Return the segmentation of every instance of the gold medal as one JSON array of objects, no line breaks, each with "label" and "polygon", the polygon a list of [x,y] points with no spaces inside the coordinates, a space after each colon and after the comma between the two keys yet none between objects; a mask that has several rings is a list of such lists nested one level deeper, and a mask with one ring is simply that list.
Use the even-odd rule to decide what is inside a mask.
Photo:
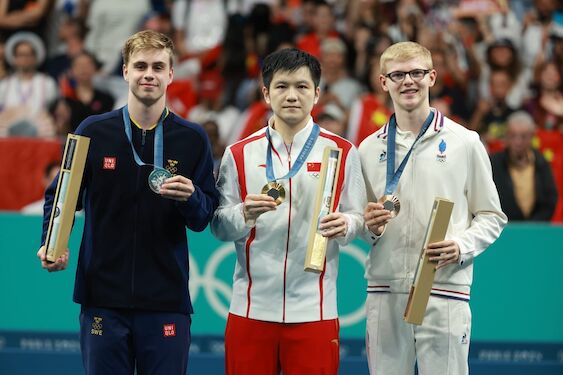
[{"label": "gold medal", "polygon": [[392,195],[383,195],[378,201],[378,202],[383,204],[384,208],[385,209],[389,211],[390,211],[391,217],[392,218],[396,217],[398,214],[400,210],[400,202],[398,198],[396,196]]},{"label": "gold medal", "polygon": [[279,205],[285,200],[285,191],[284,186],[275,181],[272,181],[265,185],[262,189],[261,193],[269,196],[273,198],[274,199],[276,204]]}]

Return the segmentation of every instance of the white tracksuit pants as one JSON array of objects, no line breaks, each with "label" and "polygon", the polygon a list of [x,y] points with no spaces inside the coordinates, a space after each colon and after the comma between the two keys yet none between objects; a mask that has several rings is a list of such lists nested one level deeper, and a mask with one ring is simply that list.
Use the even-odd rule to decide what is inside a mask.
[{"label": "white tracksuit pants", "polygon": [[409,294],[389,293],[368,293],[366,304],[367,323],[366,336],[366,349],[369,367],[371,375],[413,375],[416,361],[419,375],[469,375],[468,359],[471,324],[471,312],[468,302],[453,299],[431,296],[429,300],[423,324],[419,326],[407,323],[402,319]]}]

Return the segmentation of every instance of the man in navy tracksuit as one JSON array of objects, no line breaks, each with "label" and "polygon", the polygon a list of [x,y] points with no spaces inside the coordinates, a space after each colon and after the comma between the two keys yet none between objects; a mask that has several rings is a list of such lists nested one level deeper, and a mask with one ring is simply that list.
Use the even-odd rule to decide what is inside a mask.
[{"label": "man in navy tracksuit", "polygon": [[[135,366],[139,374],[185,374],[187,366],[192,308],[188,288],[188,253],[186,228],[200,232],[207,226],[218,203],[218,197],[213,176],[213,163],[208,139],[201,128],[180,118],[165,108],[166,90],[173,77],[172,61],[174,48],[170,38],[152,31],[142,31],[129,38],[123,50],[123,75],[129,86],[128,104],[124,108],[88,118],[80,124],[76,133],[90,138],[90,144],[79,201],[85,212],[85,225],[78,262],[74,295],[74,301],[82,305],[80,316],[81,346],[86,374],[133,374]],[[47,263],[43,245],[38,252],[43,267],[51,272],[67,268],[68,251],[53,263]],[[44,244],[56,187],[56,179],[47,190],[42,240]]]}]

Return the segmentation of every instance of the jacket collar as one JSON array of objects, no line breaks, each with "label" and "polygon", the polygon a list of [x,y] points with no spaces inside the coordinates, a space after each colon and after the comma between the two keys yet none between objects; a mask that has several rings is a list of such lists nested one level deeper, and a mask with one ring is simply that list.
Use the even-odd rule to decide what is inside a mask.
[{"label": "jacket collar", "polygon": [[[310,117],[305,127],[295,134],[291,146],[291,153],[297,156],[305,144],[311,132],[312,128],[314,124],[312,117]],[[271,138],[272,146],[275,150],[281,151],[282,150],[286,150],[285,144],[283,138],[279,132],[274,128],[273,117],[268,120],[268,125]]]},{"label": "jacket collar", "polygon": [[[426,133],[422,136],[421,140],[432,136],[438,133],[443,130],[444,124],[444,117],[442,113],[436,109],[432,107],[429,109],[434,113],[434,117]],[[389,121],[377,131],[376,130],[377,138],[384,140],[387,139],[389,126]]]}]

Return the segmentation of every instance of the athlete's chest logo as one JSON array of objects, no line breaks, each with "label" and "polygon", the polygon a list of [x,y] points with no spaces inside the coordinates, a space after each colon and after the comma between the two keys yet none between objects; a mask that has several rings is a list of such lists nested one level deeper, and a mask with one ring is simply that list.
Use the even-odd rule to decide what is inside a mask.
[{"label": "athlete's chest logo", "polygon": [[307,171],[310,176],[316,179],[317,179],[320,177],[321,165],[323,163],[319,162],[307,162]]},{"label": "athlete's chest logo", "polygon": [[379,162],[381,163],[386,161],[387,159],[387,155],[386,151],[382,151],[379,156]]},{"label": "athlete's chest logo", "polygon": [[116,157],[113,157],[107,156],[103,158],[103,169],[106,170],[115,170],[116,168]]},{"label": "athlete's chest logo", "polygon": [[446,158],[447,158],[446,154],[446,150],[447,146],[446,142],[442,139],[438,147],[438,152],[436,156],[436,160],[439,162],[443,163],[446,162]]},{"label": "athlete's chest logo", "polygon": [[178,169],[178,162],[177,160],[169,159],[167,160],[167,164],[165,167],[170,173],[174,175],[177,173]]}]

